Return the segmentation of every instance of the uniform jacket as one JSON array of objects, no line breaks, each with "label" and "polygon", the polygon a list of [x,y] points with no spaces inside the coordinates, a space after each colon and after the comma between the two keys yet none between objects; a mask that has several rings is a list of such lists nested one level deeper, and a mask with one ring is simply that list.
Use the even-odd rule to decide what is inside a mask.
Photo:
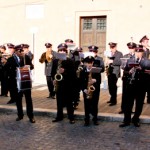
[{"label": "uniform jacket", "polygon": [[[85,66],[81,72],[80,77],[81,85],[81,89],[83,92],[86,88],[87,90],[88,85],[89,75],[89,71],[88,73],[86,68]],[[101,78],[99,74],[100,73],[92,73],[92,79],[96,79],[96,81],[93,85],[96,89],[100,89]]]},{"label": "uniform jacket", "polygon": [[[69,92],[74,86],[74,85],[76,78],[76,72],[75,68],[74,61],[70,60],[72,59],[67,58],[67,60],[62,60],[61,65],[62,68],[64,68],[64,73],[62,73],[63,77],[63,80],[58,82],[60,83],[59,84],[63,86],[66,91],[68,90]],[[54,59],[53,62],[51,74],[52,78],[54,79],[55,74],[57,73],[58,65],[58,59]]]},{"label": "uniform jacket", "polygon": [[23,67],[25,65],[30,65],[30,68],[31,70],[35,68],[34,67],[29,57],[26,55],[23,57],[22,56],[18,58],[20,58],[20,63],[17,62],[15,58],[15,56],[13,53],[12,57],[8,58],[7,62],[5,66],[6,66],[7,74],[8,74],[8,78],[12,79],[16,79],[16,68],[19,67]]},{"label": "uniform jacket", "polygon": [[111,71],[110,75],[111,73],[116,75],[116,77],[120,77],[120,73],[121,59],[119,59],[123,57],[123,54],[120,52],[118,51],[117,50],[113,56],[114,58],[112,65],[111,66]]},{"label": "uniform jacket", "polygon": [[144,57],[149,58],[150,52],[150,51],[147,47],[145,52],[144,50],[143,58]]},{"label": "uniform jacket", "polygon": [[[45,62],[45,70],[44,68],[45,71],[44,72],[46,76],[51,76],[51,72],[52,66],[53,61],[49,62],[47,61],[46,56],[46,52],[45,52],[40,56],[42,57],[38,60],[42,63]],[[55,52],[53,51],[52,50],[52,54],[54,58],[52,59],[55,59]]]},{"label": "uniform jacket", "polygon": [[[142,57],[141,61],[140,59],[139,66],[142,68],[140,69],[135,69],[134,82],[136,84],[140,84],[144,85],[145,83],[145,79],[146,75],[145,70],[145,63],[147,59],[148,58]],[[136,61],[136,59],[134,58],[130,58],[127,62],[127,64],[124,70],[124,72],[128,74],[130,75],[129,76],[128,78],[130,82],[131,79],[132,77],[132,74],[129,74],[129,73],[129,70],[133,68],[128,64],[133,63],[137,62]]]},{"label": "uniform jacket", "polygon": [[[126,54],[122,57],[125,58],[130,58],[128,59],[133,58],[134,59],[135,58],[135,54],[131,55],[131,53],[127,53],[129,54]],[[122,79],[124,80],[124,79],[128,78],[129,74],[124,72],[123,70],[123,75]],[[120,68],[124,70],[124,68],[126,65],[127,64],[122,64],[124,65]],[[126,63],[127,63],[127,62],[126,61]]]}]

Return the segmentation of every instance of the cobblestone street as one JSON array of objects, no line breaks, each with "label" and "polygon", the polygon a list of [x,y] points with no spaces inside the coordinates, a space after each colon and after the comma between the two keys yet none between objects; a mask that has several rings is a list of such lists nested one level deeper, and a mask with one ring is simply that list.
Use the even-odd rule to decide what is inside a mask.
[{"label": "cobblestone street", "polygon": [[100,121],[100,126],[95,126],[91,123],[90,127],[83,127],[83,120],[79,119],[73,125],[69,124],[68,119],[64,119],[64,120],[58,123],[52,123],[53,116],[48,113],[40,115],[35,115],[36,122],[35,124],[31,124],[26,116],[19,122],[15,122],[16,116],[16,111],[7,111],[7,113],[1,110],[0,115],[0,134],[1,132],[0,141],[0,149],[3,150],[150,150],[150,124],[142,124],[140,128],[136,128],[132,125],[123,129],[118,127],[120,123],[118,122],[112,122]]}]

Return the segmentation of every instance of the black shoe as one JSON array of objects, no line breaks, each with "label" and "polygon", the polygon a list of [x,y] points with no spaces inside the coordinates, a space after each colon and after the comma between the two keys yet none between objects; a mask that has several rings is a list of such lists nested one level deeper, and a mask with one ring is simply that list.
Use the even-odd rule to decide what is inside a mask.
[{"label": "black shoe", "polygon": [[89,126],[90,125],[89,121],[85,121],[84,124],[84,126]]},{"label": "black shoe", "polygon": [[111,101],[107,101],[107,103],[113,103]]},{"label": "black shoe", "polygon": [[51,121],[53,122],[58,122],[64,120],[62,119],[57,118],[53,120]]},{"label": "black shoe", "polygon": [[11,100],[6,103],[9,104],[15,103],[15,101]]},{"label": "black shoe", "polygon": [[73,106],[74,110],[76,110],[78,106],[78,104],[74,104]]},{"label": "black shoe", "polygon": [[6,95],[3,96],[8,97],[7,93]]},{"label": "black shoe", "polygon": [[23,117],[18,117],[17,116],[16,121],[19,121],[23,119]]},{"label": "black shoe", "polygon": [[55,96],[51,96],[50,98],[55,99]]},{"label": "black shoe", "polygon": [[130,123],[123,123],[118,126],[120,127],[125,127],[130,125]]},{"label": "black shoe", "polygon": [[99,125],[98,121],[93,121],[94,126],[95,125]]},{"label": "black shoe", "polygon": [[75,122],[75,120],[70,120],[70,124],[74,124]]},{"label": "black shoe", "polygon": [[122,110],[117,113],[122,114],[124,113],[124,112]]},{"label": "black shoe", "polygon": [[113,106],[117,104],[115,103],[110,103],[109,106]]},{"label": "black shoe", "polygon": [[47,98],[51,98],[49,95]]},{"label": "black shoe", "polygon": [[33,118],[29,118],[29,120],[31,123],[35,123],[35,119]]},{"label": "black shoe", "polygon": [[140,123],[138,122],[133,122],[134,126],[136,127],[140,127]]}]

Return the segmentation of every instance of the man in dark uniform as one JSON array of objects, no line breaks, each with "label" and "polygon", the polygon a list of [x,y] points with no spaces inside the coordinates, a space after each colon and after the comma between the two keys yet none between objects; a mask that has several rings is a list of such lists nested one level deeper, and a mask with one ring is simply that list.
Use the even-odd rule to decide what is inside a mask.
[{"label": "man in dark uniform", "polygon": [[1,62],[0,61],[1,65],[1,70],[2,68],[0,75],[1,73],[1,95],[0,96],[3,96],[8,97],[8,79],[7,72],[5,66],[6,63],[8,58],[10,57],[10,55],[6,53],[6,46],[2,45],[0,47],[0,52],[2,53]]},{"label": "man in dark uniform", "polygon": [[[126,99],[127,94],[126,91],[128,77],[129,75],[123,71],[122,81],[122,96],[121,107],[121,111],[118,113],[121,114],[124,112],[124,106],[126,102],[127,97]],[[136,44],[132,42],[128,42],[130,43],[127,43],[127,48],[128,46],[129,53],[126,54],[122,57],[126,59],[121,61],[123,61],[121,67],[121,69],[125,70],[124,69],[124,68],[126,64],[123,63],[126,63],[129,58],[134,58],[135,56],[135,52]]]},{"label": "man in dark uniform", "polygon": [[107,59],[109,60],[105,63],[108,64],[109,68],[108,66],[108,75],[107,73],[108,79],[108,84],[109,92],[110,96],[111,96],[109,101],[106,103],[110,103],[109,106],[112,106],[117,104],[117,83],[119,76],[120,78],[120,73],[121,59],[119,59],[123,57],[123,54],[119,51],[117,49],[117,43],[110,42],[109,44],[111,53],[111,58],[114,58],[112,59]]},{"label": "man in dark uniform", "polygon": [[22,44],[22,47],[25,55],[27,55],[30,59],[32,61],[34,57],[33,53],[29,50],[29,47],[31,47],[27,44]]},{"label": "man in dark uniform", "polygon": [[100,93],[101,75],[101,71],[104,70],[103,61],[102,64],[101,63],[102,67],[103,68],[97,67],[97,69],[99,68],[101,69],[100,72],[92,72],[92,68],[95,60],[94,61],[94,57],[90,56],[87,56],[84,60],[84,62],[85,66],[81,72],[81,77],[80,75],[81,81],[81,88],[83,92],[84,102],[85,117],[84,121],[85,121],[84,125],[87,126],[90,124],[90,113],[93,117],[92,122],[93,120],[94,125],[98,125],[98,105]]},{"label": "man in dark uniform", "polygon": [[[148,46],[149,40],[149,39],[146,35],[144,36],[143,36],[139,42],[139,44],[140,42],[142,46],[143,44],[144,54],[143,52],[143,57],[146,57],[148,60],[150,55],[150,50],[148,49],[149,45]],[[146,76],[147,80],[146,84],[147,88],[147,103],[150,104],[150,74],[147,74]]]},{"label": "man in dark uniform", "polygon": [[[74,86],[76,79],[76,72],[74,64],[74,61],[73,61],[69,58],[64,59],[66,60],[58,59],[53,60],[52,70],[51,74],[54,81],[55,91],[56,91],[57,109],[57,115],[53,122],[57,122],[63,120],[63,107],[66,107],[67,111],[68,118],[70,122],[70,124],[74,124],[75,123],[74,118],[73,98],[74,92]],[[58,45],[58,53],[62,53],[66,56],[68,52],[67,49],[68,46],[64,43],[62,43]],[[54,75],[62,76],[59,79]]]},{"label": "man in dark uniform", "polygon": [[[133,58],[133,57],[128,60],[127,63],[126,67],[124,69],[125,73],[129,74],[127,85],[127,89],[126,94],[127,94],[126,98],[126,102],[124,108],[124,120],[123,124],[118,125],[121,127],[125,127],[130,125],[131,121],[135,125],[133,126],[138,127],[140,126],[139,122],[140,120],[139,118],[142,112],[146,89],[145,84],[146,80],[145,76],[144,65],[147,59],[144,57],[143,56],[143,51],[144,53],[143,46],[141,45],[136,45],[135,54],[135,58]],[[134,102],[135,100],[135,112],[132,118],[133,119],[131,119],[131,115]]]},{"label": "man in dark uniform", "polygon": [[55,93],[53,83],[52,76],[51,78],[52,63],[53,59],[55,59],[55,53],[52,49],[52,44],[50,43],[45,43],[46,51],[47,52],[44,52],[41,56],[39,60],[40,63],[45,63],[45,74],[48,88],[49,92],[49,96],[46,98],[50,98],[55,99]]},{"label": "man in dark uniform", "polygon": [[89,51],[89,52],[93,52],[94,56],[93,54],[94,58],[94,62],[93,67],[98,67],[102,68],[101,72],[105,72],[104,71],[105,66],[104,68],[104,62],[102,57],[98,56],[98,47],[94,45],[92,45],[88,47]]},{"label": "man in dark uniform", "polygon": [[9,83],[11,88],[10,88],[13,93],[13,99],[15,99],[18,113],[18,118],[17,116],[16,121],[18,121],[22,120],[24,115],[23,112],[22,99],[23,93],[25,96],[27,110],[27,114],[31,123],[35,123],[33,112],[33,107],[31,95],[31,89],[26,89],[22,90],[18,89],[16,77],[17,77],[17,73],[16,71],[17,67],[23,67],[25,68],[29,66],[31,70],[32,68],[33,70],[33,66],[30,59],[27,55],[21,56],[22,46],[23,45],[18,45],[14,47],[15,51],[15,53],[11,56],[13,57],[8,58],[6,65],[6,68],[8,72]]},{"label": "man in dark uniform", "polygon": [[[16,76],[16,67],[19,65],[15,63],[11,63],[13,64],[10,63],[12,65],[12,66],[11,70],[6,70],[8,74],[8,88],[10,92],[10,96],[11,98],[7,103],[7,104],[11,104],[16,102],[17,89],[15,88],[16,82],[16,78],[15,80]],[[11,43],[7,43],[8,50],[9,54],[13,57],[11,57],[7,60],[12,60],[15,56],[15,48],[14,50],[15,45]],[[7,66],[7,63],[6,64]]]},{"label": "man in dark uniform", "polygon": [[83,51],[81,47],[76,47],[75,50],[71,50],[70,52],[70,56],[69,57],[74,61],[76,73],[77,75],[76,81],[74,86],[75,86],[74,98],[73,105],[74,103],[74,109],[77,109],[78,103],[79,105],[80,97],[80,93],[81,87],[80,89],[81,85],[80,78],[80,73],[83,68],[83,64],[81,54],[83,54]]},{"label": "man in dark uniform", "polygon": [[[0,50],[0,83],[2,79],[2,64],[1,60],[2,56],[2,52]],[[2,94],[1,93],[1,95],[2,95]]]}]

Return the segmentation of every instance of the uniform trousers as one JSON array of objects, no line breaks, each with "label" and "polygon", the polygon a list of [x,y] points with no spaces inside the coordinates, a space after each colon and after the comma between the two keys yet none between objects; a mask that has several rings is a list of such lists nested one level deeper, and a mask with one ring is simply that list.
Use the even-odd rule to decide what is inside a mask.
[{"label": "uniform trousers", "polygon": [[108,75],[108,83],[109,93],[111,97],[110,100],[110,102],[116,104],[117,102],[117,83],[118,79],[115,74],[112,74]]},{"label": "uniform trousers", "polygon": [[9,78],[8,81],[8,89],[10,92],[11,101],[16,102],[16,100],[18,97],[18,91],[17,86],[16,79],[13,78]]},{"label": "uniform trousers", "polygon": [[70,120],[74,120],[74,112],[72,96],[72,91],[68,90],[70,89],[66,90],[66,88],[62,86],[63,87],[59,88],[58,89],[56,92],[57,109],[57,115],[56,119],[63,119],[63,108],[66,107],[67,111],[68,119]]},{"label": "uniform trousers", "polygon": [[1,83],[1,95],[7,95],[8,93],[8,78],[6,73],[7,72],[3,70],[2,75],[1,73],[2,78]]},{"label": "uniform trousers", "polygon": [[126,77],[125,76],[122,80],[122,93],[121,106],[121,111],[124,111],[125,104],[127,99],[127,81],[128,81]]},{"label": "uniform trousers", "polygon": [[26,106],[26,110],[28,118],[32,119],[34,117],[33,112],[33,105],[31,95],[31,89],[27,89],[29,90],[20,91],[18,94],[18,99],[16,100],[16,104],[18,113],[18,117],[21,118],[23,118],[24,115],[23,110],[22,100],[23,94],[25,96]]},{"label": "uniform trousers", "polygon": [[87,99],[87,94],[83,92],[84,102],[85,117],[85,121],[89,121],[90,117],[90,113],[93,117],[93,121],[97,121],[98,117],[97,119],[98,113],[98,106],[100,91],[100,86],[96,88],[95,87],[95,91],[93,93],[92,99]]},{"label": "uniform trousers", "polygon": [[54,88],[53,81],[51,76],[46,76],[46,79],[49,92],[49,96],[55,96],[55,93]]},{"label": "uniform trousers", "polygon": [[150,103],[150,74],[146,74],[146,85],[147,99],[147,103]]},{"label": "uniform trousers", "polygon": [[[135,85],[137,84],[132,84],[130,85],[129,83],[127,90],[127,97],[124,109],[124,123],[128,123],[127,124],[131,122],[131,120],[134,124],[135,123],[139,122],[139,118],[142,112],[144,99],[145,97],[145,88],[141,85],[139,84]],[[133,118],[132,116],[132,121],[131,118],[132,109],[133,107],[135,101],[135,112]]]}]

